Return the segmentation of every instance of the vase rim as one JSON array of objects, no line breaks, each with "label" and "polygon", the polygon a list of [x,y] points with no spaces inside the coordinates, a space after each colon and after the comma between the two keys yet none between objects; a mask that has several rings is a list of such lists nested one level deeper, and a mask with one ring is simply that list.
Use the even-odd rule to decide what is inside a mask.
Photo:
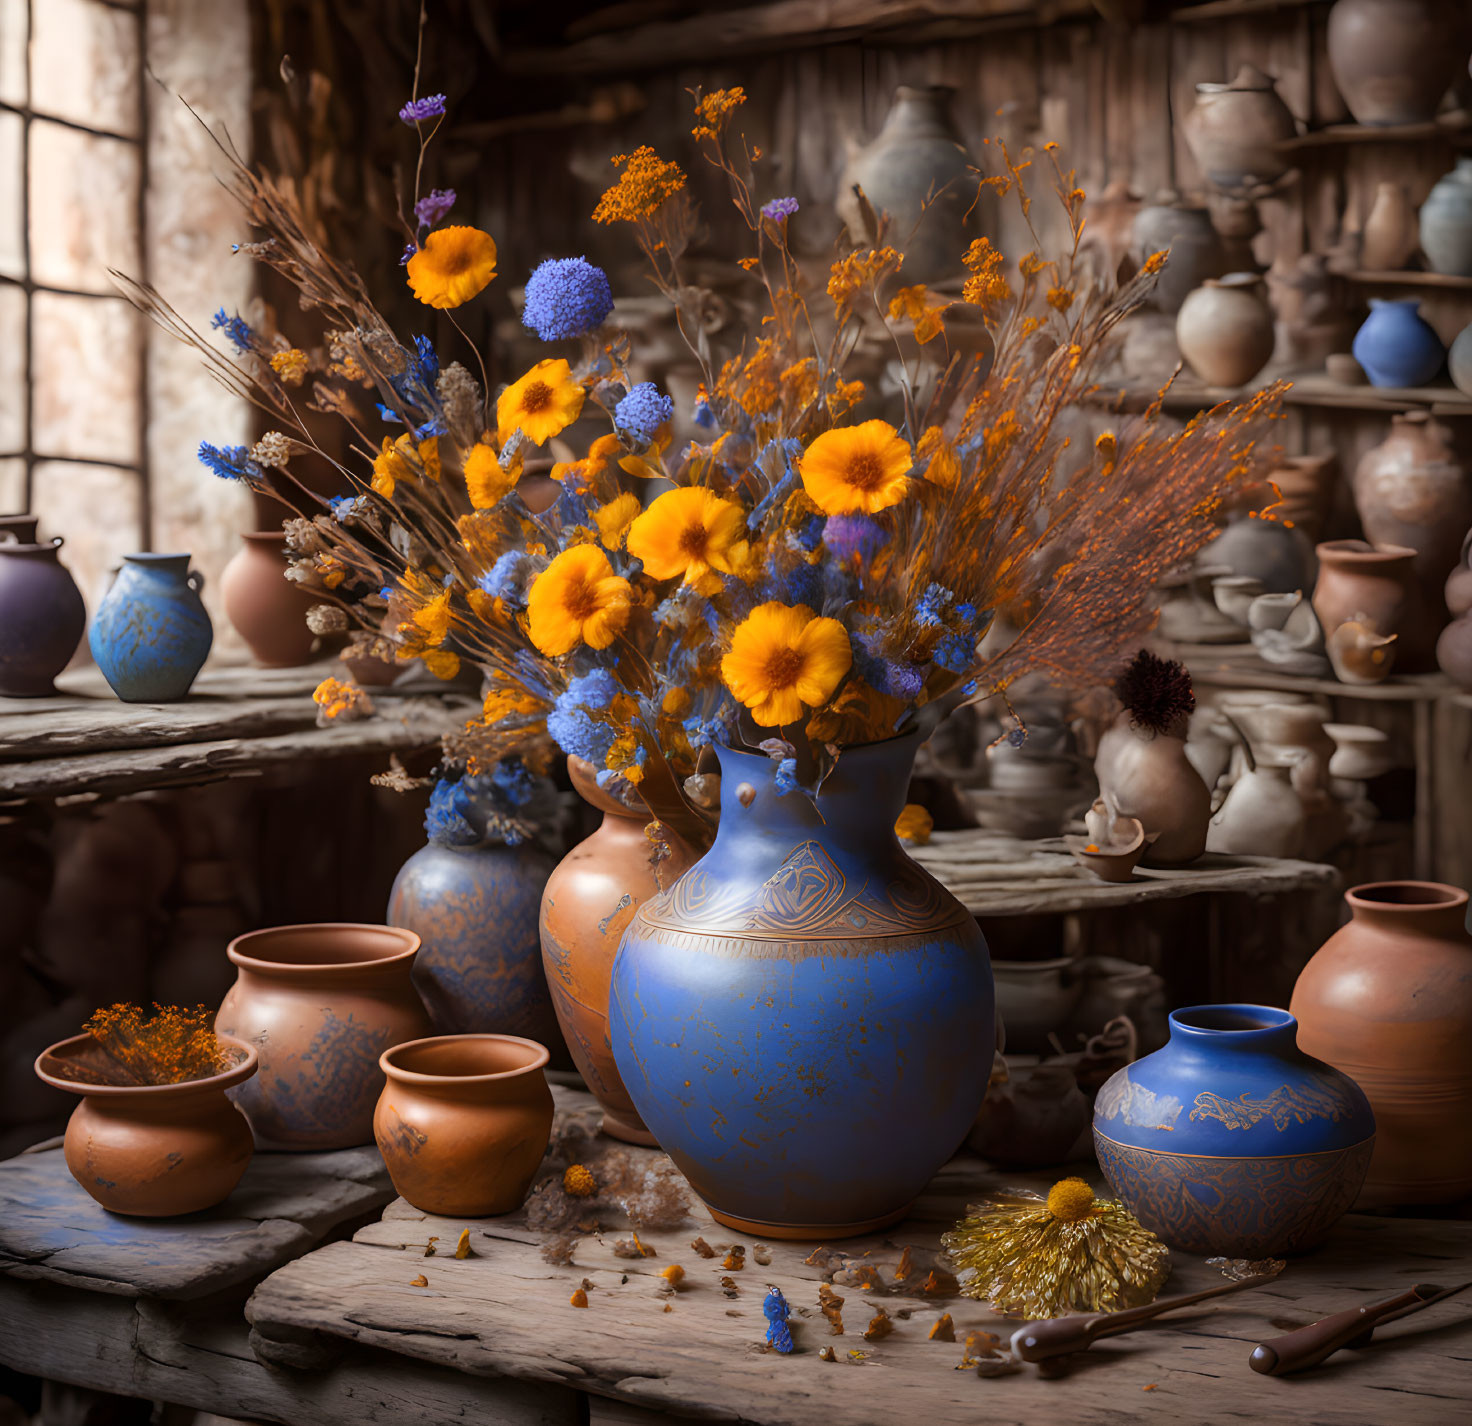
[{"label": "vase rim", "polygon": [[189,552],[164,552],[144,551],[125,554],[121,558],[128,562],[146,565],[164,565],[169,563],[182,561],[187,562],[193,558]]},{"label": "vase rim", "polygon": [[591,806],[612,815],[649,821],[653,815],[643,801],[634,792],[634,802],[626,802],[617,795],[597,783],[597,769],[593,763],[574,754],[566,754],[569,778],[576,794]]},{"label": "vase rim", "polygon": [[241,532],[241,537],[243,541],[277,545],[284,545],[287,538],[285,529],[272,531],[253,531]]},{"label": "vase rim", "polygon": [[68,1053],[97,1042],[91,1034],[83,1032],[64,1039],[44,1049],[34,1062],[34,1071],[39,1078],[53,1087],[85,1097],[104,1097],[147,1096],[157,1098],[162,1095],[204,1091],[222,1091],[243,1082],[258,1071],[258,1053],[255,1047],[244,1040],[217,1032],[216,1037],[220,1043],[238,1052],[240,1057],[233,1065],[211,1076],[169,1083],[138,1085],[110,1084],[94,1084],[68,1079],[42,1066],[49,1060],[58,1065],[64,1064]]},{"label": "vase rim", "polygon": [[1383,563],[1415,559],[1416,551],[1409,547],[1392,544],[1376,544],[1356,539],[1341,539],[1322,542],[1315,546],[1315,552],[1321,561],[1327,556],[1342,562],[1365,563]]},{"label": "vase rim", "polygon": [[[346,922],[302,923],[255,930],[236,937],[227,945],[227,956],[237,967],[265,976],[299,979],[331,972],[376,970],[411,963],[420,948],[421,937],[407,929],[379,924]],[[362,947],[362,953],[351,959],[312,959],[272,958],[270,952],[273,941],[299,946],[310,953],[312,942],[324,950],[334,940],[352,936],[381,943],[381,952]]]},{"label": "vase rim", "polygon": [[1276,1007],[1244,1003],[1190,1005],[1170,1012],[1168,1019],[1172,1034],[1195,1040],[1249,1044],[1279,1037],[1284,1031],[1296,1032],[1297,1020],[1290,1012]]},{"label": "vase rim", "polygon": [[33,543],[9,542],[0,542],[0,551],[11,554],[30,555],[43,555],[56,553],[64,544],[64,536],[54,536],[50,539]]},{"label": "vase rim", "polygon": [[1408,917],[1429,912],[1462,909],[1469,903],[1468,892],[1448,884],[1425,881],[1393,880],[1360,884],[1345,891],[1345,901],[1354,910],[1362,910],[1401,917]]},{"label": "vase rim", "polygon": [[[529,1076],[541,1071],[549,1063],[550,1053],[545,1045],[525,1037],[494,1033],[469,1033],[425,1037],[393,1046],[383,1052],[378,1064],[386,1076],[404,1083],[429,1087],[467,1086],[499,1083]],[[396,1061],[443,1047],[473,1049],[515,1048],[525,1052],[522,1062],[501,1070],[481,1070],[459,1073],[441,1073],[412,1069]]]}]

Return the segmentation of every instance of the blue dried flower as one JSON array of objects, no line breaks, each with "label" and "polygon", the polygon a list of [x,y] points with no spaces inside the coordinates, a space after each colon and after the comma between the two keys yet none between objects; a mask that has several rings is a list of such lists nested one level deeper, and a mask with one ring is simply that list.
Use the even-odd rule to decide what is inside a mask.
[{"label": "blue dried flower", "polygon": [[784,796],[798,788],[796,759],[790,757],[779,760],[774,776],[775,787],[778,794]]},{"label": "blue dried flower", "polygon": [[918,603],[915,614],[916,623],[922,627],[934,627],[946,623],[946,614],[955,599],[952,591],[937,583],[931,583],[922,595]]},{"label": "blue dried flower", "polygon": [[417,243],[408,243],[405,247],[399,260],[399,266],[406,266],[408,262],[419,250]]},{"label": "blue dried flower", "polygon": [[510,608],[517,611],[525,610],[528,589],[537,572],[537,567],[532,558],[522,550],[510,550],[500,556],[491,569],[482,575],[478,581],[479,588],[489,596],[500,599]]},{"label": "blue dried flower", "polygon": [[512,809],[524,808],[539,791],[539,779],[519,758],[510,758],[498,764],[491,776],[491,784],[496,794]]},{"label": "blue dried flower", "polygon": [[202,441],[197,452],[198,459],[218,477],[225,479],[244,479],[259,478],[262,474],[261,468],[250,456],[249,449],[243,445],[217,447]]},{"label": "blue dried flower", "polygon": [[821,515],[813,515],[808,518],[796,533],[795,537],[799,547],[808,552],[816,551],[823,542],[827,518]]},{"label": "blue dried flower", "polygon": [[790,1308],[779,1288],[773,1287],[768,1292],[763,1302],[763,1311],[768,1323],[766,1338],[768,1344],[780,1353],[787,1354],[793,1350],[793,1343],[788,1323]]},{"label": "blue dried flower", "polygon": [[432,189],[428,194],[418,200],[413,207],[417,223],[420,228],[431,227],[450,212],[456,201],[456,194],[454,189]]},{"label": "blue dried flower", "polygon": [[251,351],[253,334],[248,324],[237,314],[227,315],[223,307],[216,312],[211,322],[212,329],[221,330],[232,344],[239,355]]},{"label": "blue dried flower", "polygon": [[582,758],[599,768],[603,767],[618,731],[610,724],[597,721],[589,716],[589,711],[604,710],[623,689],[613,672],[605,668],[596,668],[588,673],[573,678],[564,692],[559,695],[547,720],[548,731],[565,753]]},{"label": "blue dried flower", "polygon": [[780,224],[784,222],[796,213],[799,209],[798,200],[794,197],[782,197],[770,201],[761,208],[762,215],[773,222]]},{"label": "blue dried flower", "polygon": [[474,845],[482,839],[482,835],[472,823],[472,812],[470,790],[466,785],[471,779],[452,782],[441,778],[432,791],[424,825],[429,840],[440,845],[453,847]]},{"label": "blue dried flower", "polygon": [[654,383],[644,382],[635,385],[616,405],[614,413],[615,426],[621,436],[638,445],[647,445],[652,442],[659,428],[673,417],[673,400],[662,394]]},{"label": "blue dried flower", "polygon": [[716,418],[709,401],[709,396],[703,385],[698,388],[698,392],[693,411],[693,419],[695,424],[704,429],[712,429],[716,424]]},{"label": "blue dried flower", "polygon": [[836,559],[846,562],[856,556],[866,566],[891,537],[879,522],[861,514],[829,516],[822,533],[823,542]]},{"label": "blue dried flower", "polygon": [[941,639],[934,652],[934,659],[937,664],[951,672],[964,673],[976,663],[975,642],[974,635],[968,631],[948,634]]},{"label": "blue dried flower", "polygon": [[614,302],[608,277],[605,272],[582,257],[546,260],[533,271],[526,284],[522,323],[546,342],[583,336],[597,329],[613,310]]},{"label": "blue dried flower", "polygon": [[444,115],[446,111],[446,94],[435,94],[407,102],[397,113],[403,123],[413,125],[426,120]]}]

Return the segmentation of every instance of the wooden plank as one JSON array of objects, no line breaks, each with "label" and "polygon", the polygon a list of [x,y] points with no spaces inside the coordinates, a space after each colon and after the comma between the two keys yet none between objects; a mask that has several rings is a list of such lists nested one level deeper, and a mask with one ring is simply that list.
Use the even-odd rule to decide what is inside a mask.
[{"label": "wooden plank", "polygon": [[1328,5],[1332,0],[1208,0],[1204,3],[1171,10],[1167,18],[1171,24],[1185,24],[1217,22],[1263,13],[1275,13],[1289,8],[1313,5]]},{"label": "wooden plank", "polygon": [[[1442,1426],[1465,1404],[1472,1303],[1454,1299],[1437,1313],[1387,1327],[1371,1350],[1341,1354],[1311,1376],[1278,1380],[1251,1373],[1246,1361],[1255,1341],[1425,1280],[1453,1283],[1472,1276],[1472,1224],[1349,1217],[1318,1252],[1294,1260],[1275,1283],[1129,1337],[1100,1344],[1062,1379],[1042,1382],[1033,1368],[990,1381],[958,1369],[968,1331],[990,1331],[1005,1339],[1017,1324],[966,1298],[926,1299],[893,1290],[882,1298],[895,1329],[880,1341],[862,1339],[876,1295],[843,1285],[845,1336],[833,1337],[817,1308],[822,1270],[805,1262],[813,1244],[757,1244],[718,1227],[699,1204],[679,1230],[641,1234],[656,1256],[634,1261],[611,1252],[617,1230],[579,1240],[571,1268],[547,1265],[521,1215],[464,1222],[425,1215],[400,1201],[378,1223],[277,1270],[255,1290],[246,1311],[263,1344],[304,1329],[427,1363],[573,1387],[634,1406],[764,1426],[867,1426],[906,1418],[941,1426],[1062,1420],[1082,1425],[1307,1419],[1319,1426],[1362,1426],[1367,1419]],[[899,1228],[840,1245],[890,1278],[903,1246],[929,1251],[968,1203],[1005,1182],[972,1156],[961,1156],[945,1167]],[[796,1352],[786,1357],[764,1351],[761,1301],[769,1286],[780,1287],[791,1308]],[[718,1250],[736,1240],[747,1248],[747,1268],[733,1275],[687,1247],[697,1233]],[[1221,1279],[1200,1260],[1177,1253],[1168,1291],[1187,1291]],[[463,1226],[470,1229],[472,1257],[424,1259],[421,1247],[430,1235],[453,1243]],[[685,1267],[685,1283],[672,1298],[660,1297],[660,1270],[671,1261]],[[952,1313],[958,1342],[931,1342],[927,1334],[942,1310]],[[571,1308],[568,1297],[583,1279],[591,1281],[587,1310]],[[1042,1185],[1054,1176],[1007,1174],[1005,1183]],[[830,1344],[839,1360],[824,1363],[817,1352]],[[736,1283],[734,1300],[719,1285],[724,1275]],[[632,1149],[636,1162],[654,1151]]]},{"label": "wooden plank", "polygon": [[1457,111],[1426,122],[1389,126],[1374,126],[1351,123],[1331,125],[1279,143],[1278,147],[1285,152],[1298,153],[1344,145],[1414,144],[1439,140],[1455,143],[1462,142],[1472,129],[1472,115],[1464,111]]},{"label": "wooden plank", "polygon": [[381,1208],[393,1196],[387,1173],[375,1147],[314,1154],[257,1153],[239,1186],[220,1207],[179,1220],[127,1218],[105,1212],[71,1177],[59,1148],[20,1156],[0,1163],[0,1281],[41,1281],[123,1297],[196,1298],[254,1280],[323,1240],[333,1229]]},{"label": "wooden plank", "polygon": [[1328,679],[1310,678],[1276,672],[1248,653],[1239,659],[1223,658],[1222,650],[1228,648],[1247,648],[1251,646],[1195,645],[1175,645],[1173,654],[1186,662],[1194,681],[1207,686],[1232,689],[1267,689],[1374,702],[1433,702],[1453,693],[1451,681],[1441,674],[1395,675],[1378,684],[1351,685]]},{"label": "wooden plank", "polygon": [[1472,292],[1472,277],[1428,271],[1355,271],[1345,274],[1350,281],[1367,285],[1404,286],[1415,286]]}]

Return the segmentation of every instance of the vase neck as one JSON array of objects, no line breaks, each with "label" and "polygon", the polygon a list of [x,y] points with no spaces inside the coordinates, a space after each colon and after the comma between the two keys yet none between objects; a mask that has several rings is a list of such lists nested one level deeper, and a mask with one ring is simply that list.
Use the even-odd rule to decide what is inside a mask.
[{"label": "vase neck", "polygon": [[124,567],[165,582],[183,583],[188,576],[191,557],[189,553],[169,554],[142,553],[123,556]]},{"label": "vase neck", "polygon": [[1383,882],[1352,888],[1345,896],[1355,923],[1391,934],[1443,940],[1465,940],[1472,944],[1467,928],[1468,893],[1450,885],[1416,882]]},{"label": "vase neck", "polygon": [[1191,1053],[1244,1053],[1276,1055],[1296,1055],[1297,1019],[1286,1011],[1272,1007],[1243,1004],[1188,1006],[1169,1015],[1171,1047]]}]

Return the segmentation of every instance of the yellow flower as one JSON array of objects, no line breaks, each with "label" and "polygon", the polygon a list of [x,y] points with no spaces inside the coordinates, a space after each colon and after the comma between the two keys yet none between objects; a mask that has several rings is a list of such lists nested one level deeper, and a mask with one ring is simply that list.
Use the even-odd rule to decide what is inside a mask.
[{"label": "yellow flower", "polygon": [[717,139],[733,111],[745,102],[744,89],[738,86],[729,90],[719,89],[700,97],[695,106],[695,113],[700,122],[691,132],[696,139],[706,138]]},{"label": "yellow flower", "polygon": [[924,471],[924,478],[931,483],[947,489],[954,488],[960,479],[960,462],[953,446],[946,439],[940,426],[930,426],[922,435],[917,447],[917,460],[929,459]]},{"label": "yellow flower", "polygon": [[598,1193],[598,1185],[592,1172],[582,1164],[574,1164],[566,1168],[563,1179],[563,1188],[566,1193],[574,1197],[591,1197]]},{"label": "yellow flower", "polygon": [[411,435],[403,434],[394,442],[385,436],[380,452],[375,458],[371,488],[385,498],[393,498],[398,480],[414,481],[419,473],[414,464],[415,460],[428,478],[439,481],[441,472],[437,437],[431,437],[415,446]]},{"label": "yellow flower", "polygon": [[372,701],[364,691],[351,683],[329,677],[317,686],[312,697],[319,709],[318,718],[321,723],[332,721],[351,721],[373,715],[374,709]]},{"label": "yellow flower", "polygon": [[637,497],[630,492],[624,492],[594,511],[593,516],[598,528],[601,541],[610,550],[620,548],[633,522],[640,514],[642,507]]},{"label": "yellow flower", "polygon": [[270,359],[271,368],[284,384],[291,387],[300,386],[306,377],[308,370],[308,360],[304,352],[296,348],[275,352]]},{"label": "yellow flower", "polygon": [[497,404],[498,438],[503,445],[519,428],[531,443],[539,446],[558,434],[579,417],[585,398],[584,388],[574,379],[568,362],[564,358],[542,360],[502,393]]},{"label": "yellow flower", "polygon": [[872,514],[897,504],[906,495],[913,456],[908,444],[890,423],[876,418],[853,427],[836,428],[818,436],[800,458],[799,469],[805,490],[827,515],[861,512]]},{"label": "yellow flower", "polygon": [[624,166],[624,171],[617,182],[603,194],[592,216],[595,221],[604,224],[620,221],[635,222],[652,217],[668,198],[685,186],[685,176],[676,164],[661,160],[652,148],[643,145],[631,155],[617,155],[611,161],[616,166]]},{"label": "yellow flower", "polygon": [[829,411],[835,418],[843,415],[861,400],[865,393],[864,382],[857,380],[849,382],[837,380],[827,402]]},{"label": "yellow flower", "polygon": [[887,246],[880,249],[852,253],[835,261],[831,266],[827,291],[841,320],[860,294],[871,289],[890,273],[898,270],[903,265],[903,255],[892,247]]},{"label": "yellow flower", "polygon": [[894,833],[898,839],[920,845],[928,843],[933,827],[933,819],[930,813],[920,804],[906,804],[894,826]]},{"label": "yellow flower", "polygon": [[922,345],[941,334],[944,328],[941,316],[942,306],[930,306],[927,300],[927,290],[924,285],[900,288],[889,302],[888,315],[891,321],[909,320],[913,325],[913,333],[918,344]]},{"label": "yellow flower", "polygon": [[754,609],[734,632],[730,651],[721,659],[722,679],[736,698],[749,709],[760,726],[782,726],[798,721],[805,707],[825,704],[852,664],[852,654],[848,635],[842,624],[833,618],[818,617],[805,605],[790,606],[771,601]]},{"label": "yellow flower", "polygon": [[498,722],[510,716],[538,713],[546,707],[545,702],[524,689],[494,688],[484,696],[483,717],[489,722]]},{"label": "yellow flower", "polygon": [[411,615],[412,622],[423,631],[429,644],[437,646],[443,643],[448,634],[451,620],[451,593],[448,589]]},{"label": "yellow flower", "polygon": [[984,310],[1011,299],[1013,294],[1003,272],[1004,260],[1002,253],[992,246],[988,238],[974,239],[964,256],[963,263],[971,275],[964,281],[962,296],[967,303],[981,306]]},{"label": "yellow flower", "polygon": [[629,623],[632,591],[628,581],[615,575],[606,554],[595,545],[581,545],[560,553],[532,584],[528,596],[527,609],[530,639],[542,653],[552,656],[563,655],[585,641],[593,649],[607,648]]},{"label": "yellow flower", "polygon": [[646,572],[656,579],[681,578],[692,585],[712,570],[733,573],[732,549],[744,532],[745,513],[738,503],[721,498],[705,487],[681,487],[661,495],[633,522],[628,535],[628,553],[642,561]]},{"label": "yellow flower", "polygon": [[410,287],[418,300],[437,309],[450,309],[460,306],[480,293],[496,276],[497,246],[489,234],[469,226],[452,226],[431,231],[418,251],[409,258],[406,269]]},{"label": "yellow flower", "polygon": [[461,662],[459,655],[451,651],[439,649],[427,649],[418,656],[426,669],[436,677],[442,680],[448,680],[455,677],[460,670]]},{"label": "yellow flower", "polygon": [[477,443],[465,458],[464,469],[467,489],[475,509],[486,509],[494,506],[516,486],[522,470],[522,463],[518,458],[509,471],[502,468],[496,450],[484,443]]}]

